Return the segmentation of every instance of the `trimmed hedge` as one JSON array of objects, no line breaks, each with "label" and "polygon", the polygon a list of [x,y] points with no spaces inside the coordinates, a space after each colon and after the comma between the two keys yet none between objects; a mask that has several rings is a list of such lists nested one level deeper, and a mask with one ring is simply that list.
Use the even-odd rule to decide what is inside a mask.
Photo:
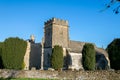
[{"label": "trimmed hedge", "polygon": [[85,70],[95,70],[95,59],[96,61],[95,56],[95,52],[94,45],[89,43],[86,43],[83,48],[82,53],[82,63]]},{"label": "trimmed hedge", "polygon": [[9,69],[23,69],[24,67],[23,68],[24,61],[24,57],[26,50],[27,46],[27,42],[22,39],[20,39],[16,37],[17,38],[9,38],[4,41],[2,48],[2,59],[4,67],[4,68]]},{"label": "trimmed hedge", "polygon": [[2,48],[3,44],[4,43],[0,42],[0,69],[4,68],[3,67],[2,55]]},{"label": "trimmed hedge", "polygon": [[52,51],[51,60],[51,62],[52,68],[56,69],[60,69],[63,68],[63,64],[64,60],[63,55],[63,48],[61,46],[57,45],[55,45]]},{"label": "trimmed hedge", "polygon": [[111,64],[110,63],[111,67],[112,68],[118,70],[120,70],[120,38],[116,38],[118,39],[114,39],[107,47],[107,51],[109,55],[110,62]]}]

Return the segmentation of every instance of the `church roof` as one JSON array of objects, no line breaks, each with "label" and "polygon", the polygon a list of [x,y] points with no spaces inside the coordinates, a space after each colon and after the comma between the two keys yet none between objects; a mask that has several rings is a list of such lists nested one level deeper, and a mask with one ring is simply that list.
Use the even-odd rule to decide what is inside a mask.
[{"label": "church roof", "polygon": [[74,41],[70,40],[69,43],[70,52],[72,52],[81,53],[84,45],[85,43],[86,42]]},{"label": "church roof", "polygon": [[108,57],[108,53],[102,48],[98,48],[96,47],[95,49],[97,54],[103,54],[107,57]]},{"label": "church roof", "polygon": [[[86,45],[84,44],[88,42],[73,41],[71,39],[69,42],[69,51],[72,52],[78,53],[82,53],[83,46]],[[95,50],[97,54],[104,54],[107,58],[108,54],[104,49],[96,47],[96,45],[92,43],[95,47]]]}]

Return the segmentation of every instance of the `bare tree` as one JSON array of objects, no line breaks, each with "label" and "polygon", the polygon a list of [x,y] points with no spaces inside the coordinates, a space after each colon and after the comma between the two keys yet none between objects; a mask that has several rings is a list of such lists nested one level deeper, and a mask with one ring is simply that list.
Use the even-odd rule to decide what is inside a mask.
[{"label": "bare tree", "polygon": [[115,8],[113,10],[114,13],[117,14],[119,13],[120,5],[120,0],[110,0],[110,1],[107,5],[106,3],[106,7],[107,9],[113,7],[111,6],[115,6]]}]

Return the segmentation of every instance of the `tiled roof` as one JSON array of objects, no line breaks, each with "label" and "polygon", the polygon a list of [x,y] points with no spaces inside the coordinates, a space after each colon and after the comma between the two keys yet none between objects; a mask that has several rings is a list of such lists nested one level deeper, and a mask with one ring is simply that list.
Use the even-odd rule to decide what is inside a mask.
[{"label": "tiled roof", "polygon": [[[82,50],[85,43],[88,43],[86,42],[74,41],[70,40],[69,43],[69,51],[72,52],[78,53],[82,53]],[[97,48],[95,44],[91,43],[95,46],[95,50],[97,54],[104,54],[107,58],[108,54],[105,50],[101,48]]]},{"label": "tiled roof", "polygon": [[69,43],[70,52],[72,52],[81,53],[84,45],[85,43],[86,42],[73,41],[70,40]]}]

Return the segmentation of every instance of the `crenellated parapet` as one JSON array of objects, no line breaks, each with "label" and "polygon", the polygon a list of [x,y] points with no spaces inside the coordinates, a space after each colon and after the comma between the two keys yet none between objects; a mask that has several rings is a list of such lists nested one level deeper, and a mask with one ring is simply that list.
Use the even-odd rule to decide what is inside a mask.
[{"label": "crenellated parapet", "polygon": [[60,25],[64,26],[68,26],[68,21],[66,20],[64,20],[56,18],[51,18],[53,19],[50,19],[43,24],[46,26],[48,26],[52,24]]}]

